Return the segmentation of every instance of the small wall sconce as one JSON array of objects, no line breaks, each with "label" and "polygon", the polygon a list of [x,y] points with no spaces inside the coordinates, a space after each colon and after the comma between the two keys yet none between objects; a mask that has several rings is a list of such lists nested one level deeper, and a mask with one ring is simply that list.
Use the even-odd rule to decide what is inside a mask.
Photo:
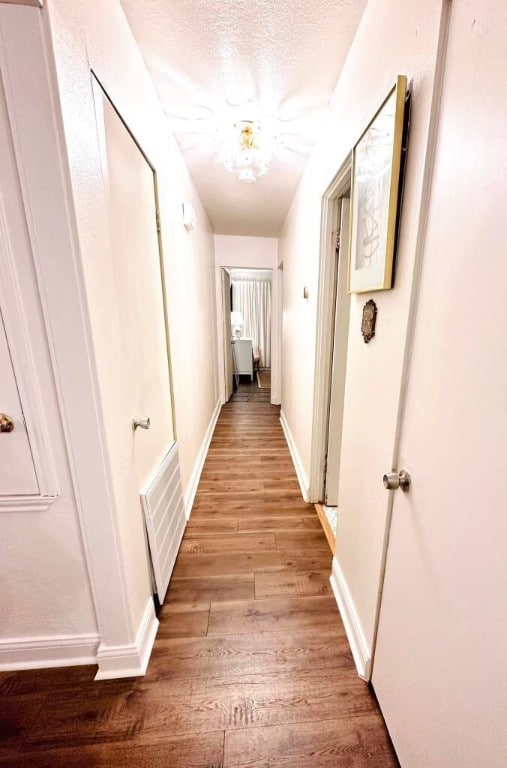
[{"label": "small wall sconce", "polygon": [[195,229],[196,223],[196,216],[195,211],[193,207],[190,203],[183,203],[182,207],[183,211],[183,223],[185,228],[189,231]]},{"label": "small wall sconce", "polygon": [[303,291],[303,297],[304,299],[308,299],[309,297],[309,290],[307,286],[304,286]]}]

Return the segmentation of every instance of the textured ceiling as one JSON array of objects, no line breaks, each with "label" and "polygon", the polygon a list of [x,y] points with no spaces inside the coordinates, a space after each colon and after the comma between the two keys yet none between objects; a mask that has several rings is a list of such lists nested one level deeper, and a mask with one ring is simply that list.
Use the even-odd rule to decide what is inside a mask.
[{"label": "textured ceiling", "polygon": [[[276,236],[284,221],[317,131],[359,22],[366,0],[120,0],[160,97],[215,233],[226,234]],[[225,170],[220,162],[220,139],[225,129],[239,119],[258,119],[279,137],[268,173],[253,184],[243,184]]]}]

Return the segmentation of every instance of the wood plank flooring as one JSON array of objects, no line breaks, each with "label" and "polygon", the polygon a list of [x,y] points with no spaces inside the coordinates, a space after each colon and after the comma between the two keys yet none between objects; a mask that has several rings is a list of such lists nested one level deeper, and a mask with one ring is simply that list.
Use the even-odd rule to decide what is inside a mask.
[{"label": "wood plank flooring", "polygon": [[279,421],[279,408],[269,405],[270,390],[260,390],[255,383],[242,385],[219,418],[192,513],[177,560],[166,601],[160,612],[160,627],[147,675],[138,679],[93,682],[93,667],[0,674],[0,765],[15,768],[211,768],[393,768],[398,765],[380,713],[368,686],[358,678],[329,583],[331,554],[314,507],[303,502]]}]

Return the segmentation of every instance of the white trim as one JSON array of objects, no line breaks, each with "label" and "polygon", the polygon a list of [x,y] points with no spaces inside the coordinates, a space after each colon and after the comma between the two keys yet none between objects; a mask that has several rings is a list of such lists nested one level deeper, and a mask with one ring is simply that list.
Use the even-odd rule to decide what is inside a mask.
[{"label": "white trim", "polygon": [[225,353],[224,349],[223,316],[223,301],[221,267],[216,266],[215,271],[215,291],[217,343],[217,348],[216,350],[217,356],[218,388],[220,401],[221,405],[226,403],[225,390]]},{"label": "white trim", "polygon": [[100,680],[140,676],[144,675],[148,665],[159,624],[155,614],[153,599],[149,598],[133,644],[107,647],[101,644],[98,650],[96,660],[99,668],[94,680]]},{"label": "white trim", "polygon": [[15,496],[0,497],[0,512],[23,512],[27,511],[34,512],[39,512],[46,511],[60,496],[23,495]]},{"label": "white trim", "polygon": [[334,556],[330,581],[331,587],[337,603],[347,636],[359,677],[366,681],[371,681],[372,656],[367,644],[354,603],[336,556]]},{"label": "white trim", "polygon": [[0,671],[9,671],[81,665],[95,665],[99,638],[97,634],[87,634],[81,636],[65,635],[14,639],[0,642]]},{"label": "white trim", "polygon": [[283,411],[281,409],[280,414],[280,420],[294,466],[300,487],[303,498],[307,503],[309,500],[309,482],[301,459],[295,442],[289,427],[287,420]]},{"label": "white trim", "polygon": [[193,468],[188,484],[187,488],[184,494],[184,506],[186,519],[189,519],[204,464],[208,453],[209,447],[222,406],[222,400],[219,399],[215,407]]},{"label": "white trim", "polygon": [[313,503],[323,502],[324,474],[324,461],[326,449],[329,400],[332,358],[332,347],[334,328],[335,281],[334,277],[335,263],[335,247],[332,241],[332,231],[336,224],[337,212],[337,200],[340,195],[346,192],[350,184],[351,159],[349,155],[323,196],[322,201],[317,312],[316,347],[312,425],[309,501]]}]

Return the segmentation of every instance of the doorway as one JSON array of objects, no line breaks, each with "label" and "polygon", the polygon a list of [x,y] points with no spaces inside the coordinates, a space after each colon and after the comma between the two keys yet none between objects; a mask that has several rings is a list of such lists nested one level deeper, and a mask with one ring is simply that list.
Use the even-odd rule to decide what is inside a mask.
[{"label": "doorway", "polygon": [[310,500],[316,503],[320,520],[333,552],[336,538],[340,480],[340,467],[350,307],[350,298],[347,285],[350,215],[350,162],[347,161],[330,186],[323,199],[322,220],[320,281],[319,290],[317,358],[316,373],[314,412],[315,433],[312,448],[312,472],[310,488]]},{"label": "doorway", "polygon": [[259,388],[270,400],[274,328],[272,303],[273,287],[272,269],[223,267],[220,274],[223,339],[224,399],[226,403],[240,388],[253,392]]}]

